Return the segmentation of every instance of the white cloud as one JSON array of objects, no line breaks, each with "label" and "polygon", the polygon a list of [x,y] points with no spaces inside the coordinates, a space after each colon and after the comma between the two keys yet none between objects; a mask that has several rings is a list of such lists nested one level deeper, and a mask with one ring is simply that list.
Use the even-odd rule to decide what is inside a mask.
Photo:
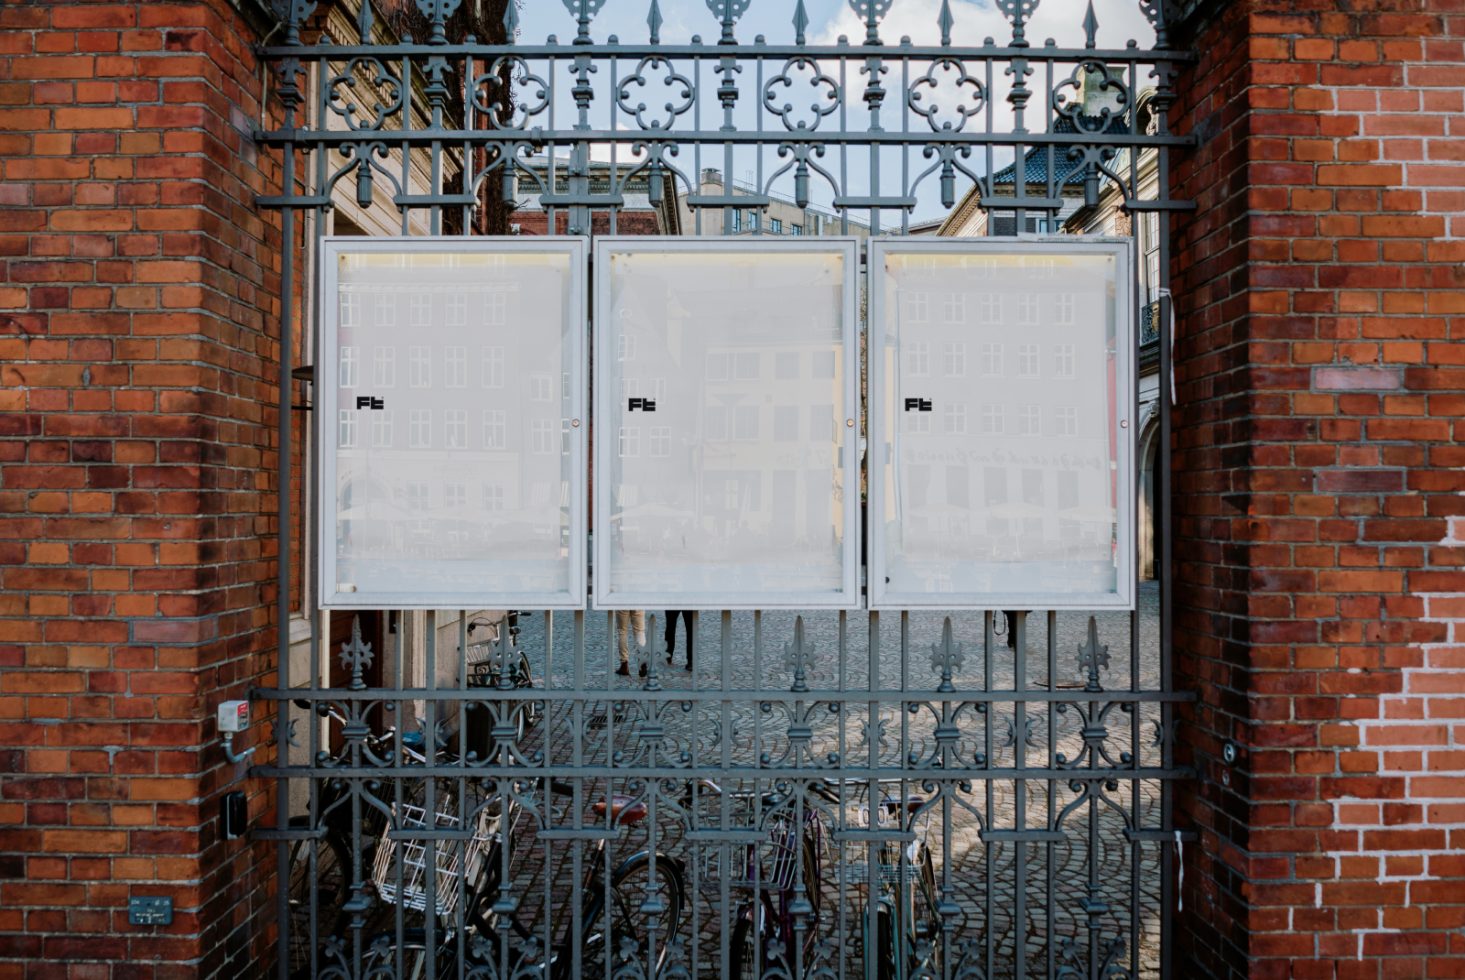
[{"label": "white cloud", "polygon": [[[1086,10],[1086,0],[1049,0],[1040,4],[1025,30],[1030,44],[1037,47],[1051,37],[1061,46],[1076,47],[1083,44],[1084,34],[1082,24]],[[914,44],[937,44],[940,38],[938,21],[942,0],[896,0],[881,23],[880,35],[887,44],[897,43],[902,36],[909,36]],[[1099,47],[1122,47],[1133,37],[1143,49],[1153,44],[1154,34],[1135,0],[1094,0],[1095,15],[1099,25],[1097,40]],[[1011,40],[1011,26],[993,4],[951,0],[954,44],[977,47],[989,36],[999,45]],[[836,15],[810,40],[820,44],[830,44],[843,34],[853,43],[859,43],[865,35],[864,21],[846,5],[842,5]]]}]

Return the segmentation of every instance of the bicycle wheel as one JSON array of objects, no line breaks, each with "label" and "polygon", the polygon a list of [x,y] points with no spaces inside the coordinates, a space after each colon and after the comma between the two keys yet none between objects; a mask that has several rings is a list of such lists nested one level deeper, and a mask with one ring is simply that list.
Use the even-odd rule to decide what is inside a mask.
[{"label": "bicycle wheel", "polygon": [[879,899],[872,908],[868,906],[862,918],[863,946],[866,958],[873,957],[874,965],[874,976],[882,980],[895,980],[897,966],[895,945],[894,910],[887,899]]},{"label": "bicycle wheel", "polygon": [[932,856],[929,848],[922,844],[917,864],[918,876],[914,884],[914,921],[911,925],[910,976],[925,972],[940,976],[942,963],[941,942],[942,924],[937,909],[937,889]]},{"label": "bicycle wheel", "polygon": [[[585,934],[581,948],[586,977],[605,976],[609,954],[611,973],[626,959],[635,959],[651,975],[657,975],[667,962],[669,947],[678,938],[685,895],[685,883],[681,869],[674,860],[658,854],[656,858],[656,887],[650,888],[651,855],[644,853],[631,857],[613,873],[611,881],[611,907],[605,910],[603,886],[597,882],[586,901],[583,919]],[[662,912],[654,913],[644,911],[644,904],[653,896],[661,901]],[[656,928],[656,955],[654,964],[649,962],[652,926]]]},{"label": "bicycle wheel", "polygon": [[747,907],[738,917],[731,937],[730,960],[730,976],[739,980],[756,980],[758,967],[758,940],[754,928],[754,913],[752,907]]},{"label": "bicycle wheel", "polygon": [[[289,921],[288,960],[290,977],[294,980],[307,980],[326,964],[311,962],[325,940],[342,932],[347,918],[343,910],[349,888],[349,853],[344,842],[334,832],[326,832],[315,851],[315,868],[311,867],[312,840],[295,840],[290,842],[288,891]],[[302,816],[290,819],[288,826],[292,830],[312,830],[310,818]],[[311,933],[312,915],[312,888],[315,901],[315,936]]]}]

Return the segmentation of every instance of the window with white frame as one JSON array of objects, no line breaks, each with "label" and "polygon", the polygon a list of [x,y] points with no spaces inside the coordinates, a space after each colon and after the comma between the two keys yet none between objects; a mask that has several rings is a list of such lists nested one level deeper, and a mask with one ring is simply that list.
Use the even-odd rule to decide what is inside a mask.
[{"label": "window with white frame", "polygon": [[409,379],[410,387],[418,389],[428,388],[432,386],[432,369],[431,348],[424,345],[414,345],[409,348]]},{"label": "window with white frame", "polygon": [[906,321],[913,323],[925,323],[929,316],[929,296],[925,290],[908,291],[902,293],[901,299],[902,305],[902,314]]},{"label": "window with white frame", "polygon": [[467,387],[468,365],[467,347],[458,346],[449,346],[444,348],[444,381],[446,386],[450,388],[463,388]]},{"label": "window with white frame", "polygon": [[617,360],[624,362],[634,360],[636,356],[636,336],[626,333],[622,333],[617,336]]},{"label": "window with white frame", "polygon": [[734,354],[732,358],[733,366],[733,377],[737,380],[755,380],[759,378],[760,364],[760,357],[757,352],[747,351],[741,351]]},{"label": "window with white frame", "polygon": [[943,321],[947,323],[960,323],[965,321],[965,310],[966,294],[961,292],[949,292],[944,295],[942,313],[943,311]]},{"label": "window with white frame", "polygon": [[432,447],[432,409],[412,409],[409,414],[409,448],[419,449]]},{"label": "window with white frame", "polygon": [[640,426],[620,426],[619,431],[619,455],[623,458],[631,458],[639,456]]},{"label": "window with white frame", "polygon": [[500,290],[487,293],[485,305],[485,319],[489,326],[504,326],[507,322],[507,311],[508,295]]},{"label": "window with white frame", "polygon": [[1078,427],[1078,416],[1077,409],[1072,407],[1055,409],[1055,434],[1061,436],[1072,436],[1077,435]]},{"label": "window with white frame", "polygon": [[660,458],[666,458],[670,456],[670,428],[666,426],[651,426],[648,431],[648,452],[651,457]]},{"label": "window with white frame", "polygon": [[462,409],[445,409],[444,414],[444,447],[450,449],[462,449],[467,448],[467,411]]},{"label": "window with white frame", "polygon": [[904,344],[906,373],[913,377],[927,377],[930,372],[930,347],[928,343],[923,341],[912,341]]},{"label": "window with white frame", "polygon": [[1034,404],[1025,404],[1018,407],[1017,414],[1017,435],[1041,435],[1041,406]]},{"label": "window with white frame", "polygon": [[449,327],[463,327],[467,325],[468,297],[462,293],[451,293],[446,297],[445,310],[445,324]]},{"label": "window with white frame", "polygon": [[430,506],[430,488],[426,482],[414,481],[404,485],[404,499],[405,509],[414,512],[426,512]]},{"label": "window with white frame", "polygon": [[1070,379],[1076,377],[1076,361],[1075,346],[1071,344],[1060,344],[1054,346],[1054,372],[1056,377],[1062,379]]},{"label": "window with white frame", "polygon": [[729,376],[729,358],[727,352],[707,352],[705,359],[705,375],[708,381],[726,381]]},{"label": "window with white frame", "polygon": [[965,434],[967,430],[967,405],[963,403],[948,403],[943,408],[943,431],[947,434]]},{"label": "window with white frame", "polygon": [[979,320],[982,324],[993,325],[997,324],[1001,321],[1002,313],[1002,296],[994,292],[986,292],[981,295],[979,305]]},{"label": "window with white frame", "polygon": [[544,419],[535,419],[531,421],[531,452],[538,455],[554,454],[555,450],[555,440],[556,434],[552,420]]},{"label": "window with white frame", "polygon": [[547,402],[553,400],[553,387],[552,378],[546,374],[535,374],[530,376],[530,392],[532,401]]},{"label": "window with white frame", "polygon": [[391,448],[394,443],[393,420],[394,416],[392,410],[380,410],[371,412],[371,444],[373,448]]},{"label": "window with white frame", "polygon": [[342,289],[340,295],[340,327],[345,328],[354,328],[360,325],[361,295],[354,290]]},{"label": "window with white frame", "polygon": [[982,375],[989,377],[1000,377],[1003,373],[1003,345],[999,343],[988,342],[981,345],[981,353]]},{"label": "window with white frame", "polygon": [[793,380],[799,378],[801,355],[797,352],[778,352],[775,356],[775,377],[780,380]]},{"label": "window with white frame", "polygon": [[1028,379],[1038,378],[1040,374],[1040,346],[1036,344],[1022,344],[1018,346],[1017,359],[1017,377]]},{"label": "window with white frame", "polygon": [[497,346],[486,346],[481,349],[481,384],[483,388],[497,389],[504,387],[505,367],[505,351],[503,347]]},{"label": "window with white frame", "polygon": [[430,327],[432,323],[432,314],[433,298],[431,294],[419,292],[411,294],[409,305],[409,317],[412,327]]},{"label": "window with white frame", "polygon": [[1055,323],[1062,325],[1070,325],[1074,324],[1075,306],[1075,297],[1073,293],[1067,292],[1060,292],[1055,295]]},{"label": "window with white frame", "polygon": [[931,413],[921,412],[906,412],[902,414],[904,432],[915,434],[926,434],[932,432],[931,419]]},{"label": "window with white frame", "polygon": [[1017,295],[1016,310],[1016,316],[1018,324],[1025,325],[1036,325],[1039,321],[1039,310],[1040,306],[1039,295],[1035,292],[1024,292]]},{"label": "window with white frame", "polygon": [[396,325],[396,296],[391,294],[375,294],[373,305],[373,319],[374,325],[388,327]]},{"label": "window with white frame", "polygon": [[376,346],[373,350],[373,368],[372,383],[374,387],[381,388],[395,387],[395,349],[390,346]]},{"label": "window with white frame", "polygon": [[946,342],[942,348],[942,364],[943,374],[948,377],[960,377],[965,376],[966,370],[965,361],[966,347],[964,342]]},{"label": "window with white frame", "polygon": [[338,437],[339,448],[348,449],[357,447],[357,413],[352,410],[343,409],[338,411],[338,424],[339,428]]},{"label": "window with white frame", "polygon": [[452,510],[461,510],[467,507],[467,484],[455,481],[444,484],[443,500],[444,508]]},{"label": "window with white frame", "polygon": [[505,488],[500,485],[483,485],[482,492],[483,510],[490,512],[503,511],[505,504]]},{"label": "window with white frame", "polygon": [[482,440],[484,449],[490,451],[501,451],[507,449],[507,429],[506,412],[501,410],[484,410],[482,414]]},{"label": "window with white frame", "polygon": [[356,388],[358,383],[358,349],[353,346],[343,346],[339,349],[338,360],[338,383],[340,388]]},{"label": "window with white frame", "polygon": [[999,403],[988,403],[983,405],[982,409],[981,432],[985,435],[999,435],[1005,433],[1005,406]]}]

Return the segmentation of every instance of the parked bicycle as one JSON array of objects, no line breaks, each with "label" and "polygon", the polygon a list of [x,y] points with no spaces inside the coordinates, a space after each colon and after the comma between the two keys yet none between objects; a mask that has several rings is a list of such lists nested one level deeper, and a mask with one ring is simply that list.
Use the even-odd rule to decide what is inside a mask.
[{"label": "parked bicycle", "polygon": [[[914,837],[907,842],[889,840],[873,845],[873,852],[844,862],[847,881],[866,891],[866,905],[861,917],[863,951],[867,960],[873,960],[873,975],[881,980],[894,980],[941,975],[940,919],[933,857],[929,845],[931,814],[924,797],[889,795],[882,790],[879,803],[861,805],[856,810],[857,822],[867,828],[914,832]],[[869,885],[872,867],[876,878],[873,888]],[[899,784],[890,786],[899,794]]]},{"label": "parked bicycle", "polygon": [[[647,818],[647,805],[631,797],[618,795],[594,803],[589,814],[608,831],[595,842],[581,886],[580,932],[573,931],[573,918],[565,915],[558,937],[544,950],[540,932],[516,916],[513,904],[498,902],[505,853],[513,856],[524,810],[502,794],[486,800],[469,800],[456,812],[450,794],[439,812],[430,817],[424,808],[405,805],[393,814],[397,832],[385,834],[377,853],[373,877],[382,900],[418,915],[424,924],[380,933],[371,942],[363,963],[364,975],[407,978],[457,976],[460,960],[467,971],[497,963],[500,956],[508,956],[510,976],[539,976],[555,980],[606,975],[628,960],[650,967],[649,974],[659,974],[681,926],[686,886],[681,863],[667,855],[643,850],[622,859],[605,879],[610,841]],[[460,849],[413,839],[410,832],[451,830],[462,826],[462,813],[473,822],[473,833]],[[574,793],[572,787],[551,781],[550,791],[562,797]],[[434,941],[430,951],[425,918],[432,915]],[[457,922],[464,923],[464,936],[456,933]]]}]

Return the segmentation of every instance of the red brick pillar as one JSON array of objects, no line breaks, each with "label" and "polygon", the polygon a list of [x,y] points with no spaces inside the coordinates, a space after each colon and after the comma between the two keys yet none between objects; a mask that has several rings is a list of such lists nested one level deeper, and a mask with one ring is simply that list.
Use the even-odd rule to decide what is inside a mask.
[{"label": "red brick pillar", "polygon": [[1180,326],[1176,427],[1177,673],[1200,697],[1184,714],[1178,739],[1200,779],[1180,792],[1179,815],[1202,835],[1185,853],[1184,911],[1178,920],[1177,975],[1232,977],[1465,976],[1465,634],[1465,468],[1465,344],[1465,4],[1458,0],[1383,0],[1354,4],[1238,0],[1181,33],[1201,58],[1179,81],[1174,129],[1197,134],[1199,145],[1177,170],[1174,194],[1199,202],[1176,233],[1175,290]]},{"label": "red brick pillar", "polygon": [[[267,812],[269,788],[222,761],[212,715],[219,699],[240,696],[274,667],[273,548],[280,248],[276,219],[253,204],[277,182],[277,158],[256,149],[251,134],[261,123],[261,74],[251,49],[258,29],[225,0],[120,4],[12,2],[0,6],[0,774],[0,977],[243,977],[263,963],[274,863],[246,841],[219,839],[219,794],[244,788],[256,816]],[[167,895],[176,903],[171,927],[129,926],[128,898]],[[264,741],[261,723],[244,743]]]}]

